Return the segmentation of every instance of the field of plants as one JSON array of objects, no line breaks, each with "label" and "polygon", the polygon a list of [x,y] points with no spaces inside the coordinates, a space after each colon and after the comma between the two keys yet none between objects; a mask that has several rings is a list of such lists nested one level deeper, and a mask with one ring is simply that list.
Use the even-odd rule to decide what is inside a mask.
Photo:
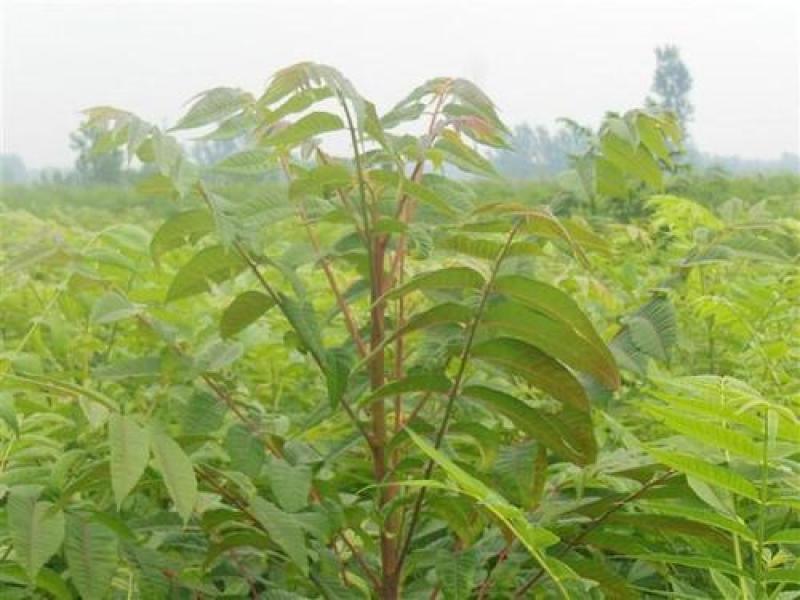
[{"label": "field of plants", "polygon": [[[133,186],[5,186],[0,197],[0,598],[109,599],[511,599],[800,599],[800,178],[789,175],[730,178],[720,173],[695,173],[682,162],[682,132],[674,115],[649,108],[608,115],[567,171],[552,181],[519,182],[498,177],[486,153],[505,147],[508,131],[485,93],[464,79],[434,79],[419,86],[385,115],[331,67],[304,62],[280,71],[256,94],[223,86],[198,95],[172,129],[162,129],[121,108],[97,107],[86,112],[100,153],[121,149],[146,172]],[[210,140],[246,140],[244,148],[206,167],[193,160],[181,143],[187,133]]]}]

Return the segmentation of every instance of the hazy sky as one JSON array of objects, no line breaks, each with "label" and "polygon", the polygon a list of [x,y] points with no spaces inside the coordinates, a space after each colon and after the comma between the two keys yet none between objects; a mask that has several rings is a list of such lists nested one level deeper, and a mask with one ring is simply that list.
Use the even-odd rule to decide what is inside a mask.
[{"label": "hazy sky", "polygon": [[384,110],[422,80],[439,75],[467,76],[480,84],[497,103],[506,122],[551,123],[561,115],[594,125],[606,110],[623,110],[641,105],[649,89],[655,63],[653,47],[666,43],[678,44],[695,81],[692,97],[696,110],[692,133],[702,151],[762,158],[799,151],[800,123],[800,2],[793,0],[530,0],[522,2],[480,0],[326,1],[293,0],[252,2],[42,2],[2,0],[2,151],[21,154],[29,167],[65,166],[73,162],[67,135],[80,123],[79,109],[105,103],[127,108],[156,123],[179,116],[183,102],[199,91],[219,85],[233,85],[260,92],[272,71],[302,59],[328,63],[342,70],[362,93]]}]

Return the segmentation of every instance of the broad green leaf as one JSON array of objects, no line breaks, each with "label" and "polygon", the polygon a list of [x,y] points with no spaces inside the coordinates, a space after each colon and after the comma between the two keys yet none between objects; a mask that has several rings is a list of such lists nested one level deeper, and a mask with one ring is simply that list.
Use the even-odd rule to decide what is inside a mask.
[{"label": "broad green leaf", "polygon": [[696,556],[672,554],[654,552],[650,553],[629,556],[643,561],[654,562],[659,562],[699,569],[713,569],[718,571],[735,575],[743,575],[743,573],[732,563],[716,558],[705,556]]},{"label": "broad green leaf", "polygon": [[139,426],[133,416],[112,413],[109,418],[108,430],[110,453],[111,484],[118,508],[140,479],[147,465],[149,454],[149,436],[145,430]]},{"label": "broad green leaf", "polygon": [[213,165],[213,169],[218,172],[231,174],[248,175],[253,175],[265,173],[272,168],[271,163],[274,158],[272,152],[262,149],[255,149],[241,151],[230,155]]},{"label": "broad green leaf", "polygon": [[110,381],[119,381],[131,379],[154,380],[160,377],[161,372],[162,360],[161,356],[146,356],[142,357],[127,359],[112,362],[93,369],[92,374],[96,379]]},{"label": "broad green leaf", "polygon": [[610,352],[590,321],[577,304],[568,294],[549,284],[519,275],[507,275],[496,278],[494,286],[495,290],[531,308],[569,325],[595,346],[600,351],[610,356]]},{"label": "broad green leaf", "polygon": [[472,350],[472,356],[509,372],[524,379],[531,385],[540,389],[556,399],[581,411],[589,411],[589,401],[584,389],[572,373],[559,362],[531,345],[516,339],[506,338],[496,338],[476,344]]},{"label": "broad green leaf", "polygon": [[172,129],[176,130],[197,128],[227,118],[244,107],[253,98],[249,94],[239,89],[227,87],[219,87],[207,91],[199,95],[189,110]]},{"label": "broad green leaf", "polygon": [[302,343],[303,349],[311,352],[318,360],[322,361],[325,354],[321,337],[321,330],[313,306],[307,299],[299,300],[287,295],[280,294],[280,306],[292,328]]},{"label": "broad green leaf", "polygon": [[642,504],[648,512],[685,518],[733,533],[750,542],[757,540],[755,534],[746,524],[735,519],[709,510],[701,505],[693,505],[675,502],[654,500],[648,500]]},{"label": "broad green leaf", "polygon": [[228,410],[222,400],[211,394],[203,391],[197,391],[191,397],[181,412],[181,427],[184,434],[201,436],[214,434],[223,424],[225,415]]},{"label": "broad green leaf", "polygon": [[767,543],[776,544],[785,544],[800,545],[800,528],[795,529],[787,529],[779,531],[769,536]]},{"label": "broad green leaf", "polygon": [[386,299],[395,299],[417,290],[446,289],[481,289],[485,284],[485,279],[480,273],[468,267],[448,267],[439,270],[427,272],[413,277],[406,283],[395,288],[385,295]]},{"label": "broad green leaf", "polygon": [[230,459],[232,468],[239,471],[252,478],[257,478],[265,461],[265,451],[263,445],[248,429],[241,425],[234,425],[227,432],[223,445]]},{"label": "broad green leaf", "polygon": [[333,349],[325,352],[324,357],[324,369],[328,394],[329,405],[334,409],[338,406],[347,390],[352,367],[353,360],[349,353],[342,349]]},{"label": "broad green leaf", "polygon": [[709,445],[714,448],[725,450],[735,455],[743,457],[758,464],[762,459],[763,452],[761,446],[746,435],[722,426],[716,422],[708,420],[700,420],[695,417],[681,415],[669,409],[651,405],[644,405],[644,410],[660,419],[668,427],[684,435]]},{"label": "broad green leaf", "polygon": [[220,331],[223,338],[227,338],[235,335],[257,320],[275,304],[274,300],[265,294],[255,291],[246,291],[236,297],[224,311],[220,321]]},{"label": "broad green leaf", "polygon": [[38,500],[38,494],[27,488],[15,488],[9,493],[6,508],[8,528],[16,560],[24,569],[30,579],[35,579],[40,570],[51,557],[60,549],[64,536],[65,519],[62,511],[50,502]]},{"label": "broad green leaf", "polygon": [[473,312],[469,307],[459,304],[451,302],[447,302],[433,307],[410,317],[402,330],[404,332],[410,332],[434,326],[456,323],[465,324],[471,319]]},{"label": "broad green leaf", "polygon": [[325,112],[313,112],[302,117],[295,122],[279,130],[261,141],[266,145],[290,148],[324,133],[344,129],[344,123],[338,116]]},{"label": "broad green leaf", "polygon": [[634,147],[627,141],[622,139],[613,133],[608,133],[602,137],[601,144],[603,155],[621,171],[630,174],[654,188],[658,189],[662,188],[662,175],[661,170],[657,162],[643,146]]},{"label": "broad green leaf", "polygon": [[310,468],[304,465],[293,466],[281,459],[273,459],[269,466],[268,471],[271,488],[281,508],[289,512],[296,512],[304,508],[308,505],[309,494],[311,489],[312,474]]},{"label": "broad green leaf", "polygon": [[479,560],[477,549],[471,548],[455,552],[444,552],[440,554],[436,566],[436,571],[445,600],[467,600],[472,597],[471,593],[475,582]]},{"label": "broad green leaf", "polygon": [[695,477],[710,484],[715,485],[741,496],[754,500],[759,500],[759,494],[757,489],[750,481],[729,468],[722,467],[693,456],[669,451],[658,450],[650,448],[648,452],[659,462],[685,474]]},{"label": "broad green leaf", "polygon": [[616,365],[607,352],[603,351],[564,321],[552,318],[547,314],[530,309],[523,305],[513,301],[502,301],[491,305],[484,314],[481,324],[497,329],[504,334],[519,339],[536,347],[543,352],[572,368],[592,375],[609,388],[614,390],[619,384],[619,376]]},{"label": "broad green leaf", "polygon": [[512,422],[515,426],[550,449],[564,459],[584,466],[595,461],[597,450],[592,423],[587,413],[573,409],[570,405],[564,405],[560,413],[553,414],[541,411],[504,392],[484,386],[473,385],[463,388],[462,395],[479,400],[493,411],[497,411]]},{"label": "broad green leaf", "polygon": [[584,558],[576,556],[568,556],[563,559],[577,574],[586,579],[596,582],[600,591],[604,594],[605,598],[617,600],[638,600],[640,596],[637,590],[621,575],[616,572],[611,565],[604,562],[597,558]]},{"label": "broad green leaf", "polygon": [[303,530],[294,515],[284,512],[274,505],[260,497],[255,497],[250,507],[253,514],[272,539],[287,555],[292,562],[298,567],[304,575],[308,574],[308,561]]},{"label": "broad green leaf", "polygon": [[156,467],[161,474],[168,492],[174,503],[177,511],[185,523],[190,519],[196,503],[198,492],[198,488],[193,465],[190,459],[179,445],[165,433],[153,427],[150,433],[151,445]]},{"label": "broad green leaf", "polygon": [[170,250],[180,247],[188,241],[193,243],[214,230],[214,221],[208,210],[202,208],[178,213],[163,223],[153,236],[150,245],[150,250],[154,260],[158,261],[161,256]]},{"label": "broad green leaf", "polygon": [[406,393],[415,392],[428,392],[444,394],[450,390],[452,383],[447,377],[442,374],[421,374],[417,375],[409,375],[404,378],[388,383],[370,394],[364,401],[365,404],[379,399]]},{"label": "broad green leaf", "polygon": [[459,467],[448,457],[410,429],[405,428],[410,438],[434,461],[441,467],[458,488],[462,492],[474,499],[501,521],[521,542],[534,558],[551,576],[565,598],[570,597],[563,588],[560,577],[555,573],[550,559],[544,554],[544,550],[558,542],[559,538],[548,530],[531,524],[522,510],[511,504],[488,486]]},{"label": "broad green leaf", "polygon": [[203,249],[193,256],[176,274],[167,292],[166,301],[169,302],[211,290],[208,282],[219,283],[232,278],[245,269],[247,263],[237,254],[227,250],[221,246],[214,246]]},{"label": "broad green leaf", "polygon": [[106,527],[85,515],[71,515],[67,516],[66,535],[64,545],[65,555],[71,579],[83,600],[102,600],[107,597],[111,582],[118,565],[117,539],[114,533]]},{"label": "broad green leaf", "polygon": [[196,357],[194,363],[194,367],[197,371],[205,373],[211,373],[219,371],[232,365],[243,354],[244,350],[243,345],[238,342],[220,341],[218,340],[205,347]]},{"label": "broad green leaf", "polygon": [[434,148],[444,154],[448,162],[466,172],[481,176],[496,176],[496,172],[490,161],[489,161],[479,153],[471,148],[454,132],[450,130],[444,130],[441,135],[440,139],[434,144]]},{"label": "broad green leaf", "polygon": [[109,292],[98,299],[93,306],[90,315],[90,321],[95,325],[110,324],[135,315],[140,311],[129,300],[118,293],[114,292]]},{"label": "broad green leaf", "polygon": [[800,568],[794,567],[796,568],[774,569],[768,570],[765,574],[765,581],[772,583],[791,583],[800,584]]}]

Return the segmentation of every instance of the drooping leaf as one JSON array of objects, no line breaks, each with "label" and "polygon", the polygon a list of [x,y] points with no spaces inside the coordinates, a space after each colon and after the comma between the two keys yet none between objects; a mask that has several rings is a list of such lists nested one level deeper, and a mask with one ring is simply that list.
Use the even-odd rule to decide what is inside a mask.
[{"label": "drooping leaf", "polygon": [[274,300],[265,294],[255,291],[247,291],[237,296],[225,310],[222,315],[220,323],[220,331],[223,338],[228,338],[238,333],[254,322],[269,310],[275,304]]},{"label": "drooping leaf", "polygon": [[220,246],[213,246],[201,250],[180,269],[174,278],[167,293],[166,301],[169,302],[187,297],[210,290],[209,282],[220,283],[235,276],[245,268],[246,264],[239,255]]},{"label": "drooping leaf", "polygon": [[487,309],[481,323],[505,334],[524,341],[572,368],[592,375],[612,390],[619,386],[619,377],[615,363],[608,353],[599,348],[596,343],[590,341],[564,321],[552,318],[547,314],[530,309],[523,305],[513,301],[503,301],[494,304]]},{"label": "drooping leaf", "polygon": [[289,558],[301,571],[304,575],[308,575],[308,561],[303,530],[297,521],[295,516],[281,510],[276,506],[260,497],[256,497],[251,504],[251,509],[254,515],[276,544],[286,553]]},{"label": "drooping leaf", "polygon": [[446,393],[450,389],[452,384],[449,378],[442,374],[413,374],[401,379],[390,382],[376,390],[367,397],[365,402],[371,402],[383,398],[411,392],[419,392]]},{"label": "drooping leaf", "polygon": [[227,431],[223,446],[229,456],[232,468],[237,470],[253,478],[258,476],[264,463],[265,455],[263,446],[255,436],[242,425],[234,425]]},{"label": "drooping leaf", "polygon": [[176,130],[197,128],[228,117],[243,108],[252,97],[247,93],[235,88],[225,87],[219,87],[207,91],[199,95],[188,111],[172,129]]},{"label": "drooping leaf", "polygon": [[109,418],[108,430],[110,453],[111,484],[118,508],[140,479],[147,465],[149,454],[149,437],[145,429],[139,426],[133,416],[112,413]]},{"label": "drooping leaf", "polygon": [[434,271],[430,271],[413,277],[406,283],[395,288],[386,295],[386,299],[395,299],[417,290],[446,289],[480,289],[485,283],[484,277],[476,271],[468,267],[449,267]]},{"label": "drooping leaf", "polygon": [[129,300],[118,293],[114,292],[109,292],[98,299],[93,306],[90,316],[90,320],[93,324],[98,325],[113,323],[137,314],[140,311]]},{"label": "drooping leaf", "polygon": [[188,241],[194,242],[213,230],[214,226],[213,219],[209,211],[202,209],[195,209],[178,213],[163,223],[153,236],[150,246],[150,250],[154,260],[158,261],[161,256],[171,250],[179,247]]},{"label": "drooping leaf", "polygon": [[588,411],[589,405],[585,390],[569,370],[556,360],[527,343],[514,339],[501,337],[482,342],[473,347],[472,354],[475,358],[494,365],[526,380],[531,385],[540,389],[560,401],[571,406],[580,411]]},{"label": "drooping leaf", "polygon": [[64,549],[71,579],[83,600],[101,600],[107,597],[111,582],[118,565],[117,539],[114,533],[105,526],[86,515],[71,514],[67,519]]},{"label": "drooping leaf", "polygon": [[38,500],[38,494],[30,489],[21,487],[10,490],[6,506],[8,528],[17,562],[22,566],[30,579],[35,579],[40,570],[55,553],[60,549],[64,536],[65,521],[63,512],[50,502]]},{"label": "drooping leaf", "polygon": [[649,448],[648,452],[659,462],[676,470],[732,492],[738,495],[754,500],[759,500],[759,492],[753,483],[741,475],[730,469],[722,467],[690,455],[674,452]]},{"label": "drooping leaf", "polygon": [[464,396],[478,399],[493,411],[497,411],[512,422],[515,426],[565,459],[580,465],[591,464],[595,459],[597,450],[592,423],[587,413],[573,409],[568,405],[564,405],[561,413],[550,414],[537,409],[505,392],[484,386],[472,385],[464,388],[462,392]]},{"label": "drooping leaf", "polygon": [[170,437],[164,432],[155,428],[150,431],[150,443],[155,461],[156,467],[161,474],[165,485],[175,505],[176,510],[185,523],[190,519],[196,503],[198,494],[198,487],[193,465],[190,459],[181,447]]},{"label": "drooping leaf", "polygon": [[281,459],[275,459],[269,465],[268,472],[271,488],[279,504],[283,510],[290,512],[296,512],[304,508],[308,505],[309,494],[311,489],[311,480],[312,476],[310,468],[304,465],[291,465]]},{"label": "drooping leaf", "polygon": [[321,134],[342,129],[344,125],[343,121],[336,115],[325,112],[312,112],[293,123],[277,131],[263,140],[266,145],[290,148]]},{"label": "drooping leaf", "polygon": [[251,150],[244,150],[230,155],[224,158],[215,164],[213,168],[216,172],[238,175],[256,175],[264,173],[271,169],[271,162],[275,156],[272,153],[264,149],[253,149]]},{"label": "drooping leaf", "polygon": [[437,561],[436,570],[443,596],[447,600],[466,600],[470,598],[475,581],[479,559],[478,552],[474,549],[467,549],[457,552],[443,552]]}]

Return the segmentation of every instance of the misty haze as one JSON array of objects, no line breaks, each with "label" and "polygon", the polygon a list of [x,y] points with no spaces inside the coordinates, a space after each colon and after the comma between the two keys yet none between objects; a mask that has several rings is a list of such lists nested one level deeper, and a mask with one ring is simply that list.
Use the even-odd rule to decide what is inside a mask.
[{"label": "misty haze", "polygon": [[503,600],[652,600],[661,599],[788,600],[800,597],[800,7],[792,0],[331,1],[1,1],[3,31],[0,160],[0,599]]}]

